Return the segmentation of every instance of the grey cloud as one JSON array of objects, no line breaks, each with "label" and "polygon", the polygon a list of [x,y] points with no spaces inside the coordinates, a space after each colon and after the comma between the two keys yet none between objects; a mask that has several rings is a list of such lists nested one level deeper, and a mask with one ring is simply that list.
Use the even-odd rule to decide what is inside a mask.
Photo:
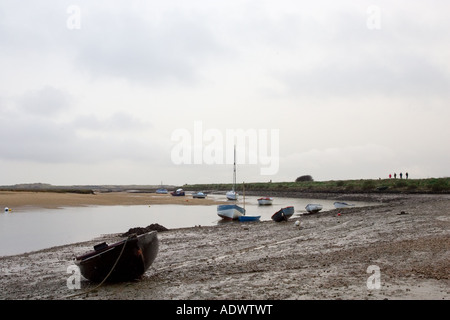
[{"label": "grey cloud", "polygon": [[63,90],[55,88],[51,86],[45,86],[41,89],[36,91],[29,91],[23,95],[19,99],[18,105],[24,112],[28,113],[37,114],[43,116],[57,114],[71,107],[74,99],[72,96]]},{"label": "grey cloud", "polygon": [[310,95],[327,97],[340,96],[384,95],[389,96],[449,96],[450,79],[448,75],[428,61],[412,56],[398,56],[393,58],[381,59],[368,59],[363,61],[356,57],[349,56],[338,59],[334,58],[321,66],[317,66],[309,70],[288,71],[284,75],[280,75],[282,80],[290,89],[292,93],[300,95]]},{"label": "grey cloud", "polygon": [[88,70],[94,76],[112,76],[124,78],[134,81],[150,82],[156,84],[172,80],[184,82],[195,80],[199,75],[197,70],[215,54],[219,54],[224,49],[214,40],[213,36],[202,22],[202,16],[187,17],[175,11],[165,14],[162,21],[156,23],[150,19],[146,20],[145,13],[138,14],[125,10],[118,13],[105,11],[101,12],[95,12],[90,15],[88,21],[83,22],[82,29],[83,36],[79,38],[79,44],[76,60],[79,66]]},{"label": "grey cloud", "polygon": [[[27,161],[31,159],[37,162],[62,163],[94,163],[111,160],[124,159],[149,160],[154,158],[158,153],[158,148],[152,140],[135,139],[128,135],[130,126],[134,126],[136,130],[152,127],[123,114],[111,117],[105,120],[100,120],[94,117],[86,117],[76,118],[70,122],[58,122],[50,118],[28,115],[18,113],[7,116],[0,115],[2,126],[0,126],[0,136],[9,138],[0,140],[1,158],[18,161]],[[89,127],[94,134],[90,135],[81,135],[78,131]],[[118,135],[114,133],[124,132],[125,129],[127,134]],[[127,129],[123,128],[124,123]]]},{"label": "grey cloud", "polygon": [[150,129],[154,126],[152,124],[140,120],[135,117],[128,114],[124,112],[118,112],[109,116],[104,119],[99,119],[97,116],[88,114],[79,116],[71,122],[71,126],[78,129],[86,129],[91,131],[102,132],[121,132],[119,131],[133,132]]}]

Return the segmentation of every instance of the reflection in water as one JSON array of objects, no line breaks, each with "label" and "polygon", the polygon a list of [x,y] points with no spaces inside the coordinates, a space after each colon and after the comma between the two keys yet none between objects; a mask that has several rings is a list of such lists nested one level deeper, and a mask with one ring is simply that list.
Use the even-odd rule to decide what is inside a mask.
[{"label": "reflection in water", "polygon": [[[68,207],[60,209],[35,209],[25,210],[5,212],[0,212],[0,256],[18,254],[50,247],[82,241],[90,240],[103,234],[123,233],[134,227],[145,227],[153,223],[157,223],[169,229],[198,226],[213,226],[223,222],[217,215],[216,206],[170,205],[137,205],[135,206],[106,206]],[[236,203],[246,207],[246,215],[261,215],[261,221],[270,220],[271,216],[282,207],[294,206],[295,212],[294,219],[299,214],[306,212],[305,207],[308,203],[320,203],[323,207],[322,212],[334,209],[333,200],[306,199],[294,198],[275,198],[272,205],[259,206],[257,201],[257,197],[251,196],[245,198],[245,205],[242,199]],[[356,206],[364,206],[371,204],[364,202],[350,202]],[[212,197],[226,200],[224,195],[208,195]]]}]

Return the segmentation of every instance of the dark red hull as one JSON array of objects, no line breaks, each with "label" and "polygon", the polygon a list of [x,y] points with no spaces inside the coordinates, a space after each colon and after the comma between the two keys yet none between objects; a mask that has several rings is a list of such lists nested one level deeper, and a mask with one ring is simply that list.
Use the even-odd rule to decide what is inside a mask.
[{"label": "dark red hull", "polygon": [[89,280],[96,282],[101,282],[107,277],[108,282],[128,281],[140,278],[153,262],[157,255],[159,244],[156,231],[152,231],[145,234],[131,236],[127,239],[111,245],[99,244],[97,249],[84,255],[77,257],[75,262],[79,267],[82,275]]}]

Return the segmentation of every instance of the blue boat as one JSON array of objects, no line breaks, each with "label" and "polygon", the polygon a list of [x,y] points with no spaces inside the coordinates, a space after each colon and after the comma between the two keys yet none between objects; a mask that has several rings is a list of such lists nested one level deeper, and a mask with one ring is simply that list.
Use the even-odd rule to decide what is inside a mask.
[{"label": "blue boat", "polygon": [[239,221],[243,222],[252,221],[259,221],[261,216],[240,216],[238,217]]},{"label": "blue boat", "polygon": [[193,193],[192,196],[194,198],[198,198],[202,199],[206,198],[206,194],[200,191],[201,192]]},{"label": "blue boat", "polygon": [[239,217],[245,215],[245,209],[235,204],[226,204],[224,205],[218,205],[217,208],[217,214],[222,218],[226,220],[238,220]]},{"label": "blue boat", "polygon": [[272,219],[273,220],[277,222],[286,221],[294,214],[294,208],[293,206],[289,206],[284,208],[283,208],[278,211],[271,217]]},{"label": "blue boat", "polygon": [[183,189],[179,188],[181,189],[177,189],[176,191],[171,192],[171,195],[174,196],[185,196],[185,191],[184,193]]},{"label": "blue boat", "polygon": [[161,184],[160,189],[159,187],[156,191],[157,194],[167,194],[168,192],[169,191],[165,188],[163,186],[162,181]]}]

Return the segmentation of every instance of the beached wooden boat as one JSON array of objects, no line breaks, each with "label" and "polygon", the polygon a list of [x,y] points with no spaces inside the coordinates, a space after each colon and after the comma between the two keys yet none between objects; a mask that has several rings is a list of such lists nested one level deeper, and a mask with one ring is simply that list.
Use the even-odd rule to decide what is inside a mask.
[{"label": "beached wooden boat", "polygon": [[135,234],[131,235],[126,239],[116,243],[109,245],[104,242],[95,246],[94,250],[85,254],[75,258],[75,263],[80,269],[82,275],[89,280],[96,282],[103,282],[105,279],[110,282],[125,281],[129,281],[140,278],[153,262],[158,252],[159,244],[156,231],[152,231],[138,236]]},{"label": "beached wooden boat", "polygon": [[306,209],[308,213],[316,213],[320,211],[321,209],[322,211],[323,206],[319,204],[309,204],[304,208]]},{"label": "beached wooden boat", "polygon": [[336,208],[345,208],[354,206],[354,204],[349,204],[345,202],[334,202],[335,209]]},{"label": "beached wooden boat", "polygon": [[277,221],[275,222],[287,221],[294,213],[294,207],[292,206],[287,206],[289,207],[282,208],[271,216],[272,220]]},{"label": "beached wooden boat", "polygon": [[261,219],[259,218],[262,216],[247,216],[243,215],[245,216],[240,216],[239,215],[238,220],[242,222],[257,221]]},{"label": "beached wooden boat", "polygon": [[202,192],[196,192],[198,193],[194,193],[192,194],[193,198],[206,198],[206,194]]},{"label": "beached wooden boat", "polygon": [[185,196],[185,191],[184,193],[183,189],[179,188],[181,189],[177,189],[176,191],[171,192],[171,195],[174,196]]},{"label": "beached wooden boat", "polygon": [[262,197],[258,199],[257,200],[259,205],[271,205],[273,201],[273,198],[271,197]]},{"label": "beached wooden boat", "polygon": [[217,213],[222,219],[229,220],[238,220],[239,217],[245,215],[245,209],[235,204],[226,204],[224,205],[218,205],[217,208]]}]

